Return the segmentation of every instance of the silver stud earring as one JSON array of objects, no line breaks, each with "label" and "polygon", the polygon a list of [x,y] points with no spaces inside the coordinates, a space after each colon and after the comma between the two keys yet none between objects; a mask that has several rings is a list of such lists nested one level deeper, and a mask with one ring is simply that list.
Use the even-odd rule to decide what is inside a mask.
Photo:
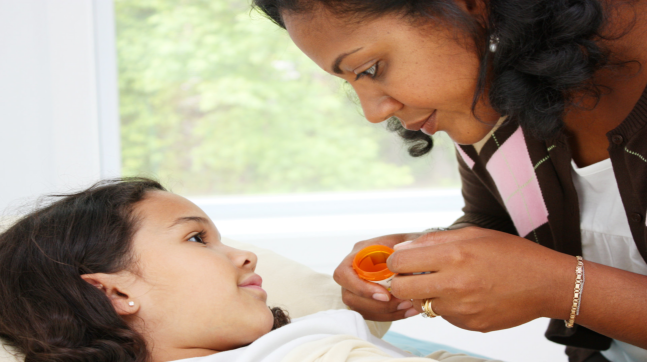
[{"label": "silver stud earring", "polygon": [[489,45],[489,51],[493,53],[496,52],[500,40],[499,37],[498,37],[493,34],[490,36]]},{"label": "silver stud earring", "polygon": [[131,301],[127,303],[129,304],[128,305],[132,307],[133,306],[136,304],[132,301]]}]

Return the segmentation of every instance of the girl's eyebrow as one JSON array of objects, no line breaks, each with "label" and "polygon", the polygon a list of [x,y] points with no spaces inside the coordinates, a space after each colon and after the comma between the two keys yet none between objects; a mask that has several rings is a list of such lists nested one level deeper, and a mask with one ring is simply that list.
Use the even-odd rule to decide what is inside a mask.
[{"label": "girl's eyebrow", "polygon": [[196,222],[207,225],[209,222],[208,220],[202,217],[198,216],[189,216],[185,217],[181,217],[175,220],[168,228],[172,228],[177,225],[189,222]]},{"label": "girl's eyebrow", "polygon": [[343,60],[346,56],[350,55],[362,49],[363,49],[363,46],[352,51],[345,53],[339,55],[334,61],[332,67],[333,72],[337,74],[343,74],[343,72],[340,68],[340,65]]}]

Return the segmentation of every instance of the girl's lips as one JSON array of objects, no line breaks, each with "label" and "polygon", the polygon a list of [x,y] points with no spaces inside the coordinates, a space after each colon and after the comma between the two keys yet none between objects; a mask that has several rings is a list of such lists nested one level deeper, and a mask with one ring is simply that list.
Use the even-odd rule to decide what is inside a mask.
[{"label": "girl's lips", "polygon": [[240,287],[257,290],[261,291],[264,293],[266,293],[262,287],[262,279],[259,275],[255,274],[248,278],[242,283],[238,286]]},{"label": "girl's lips", "polygon": [[437,129],[436,115],[437,111],[438,110],[434,110],[434,111],[423,124],[420,129],[422,132],[430,136],[436,133]]},{"label": "girl's lips", "polygon": [[250,289],[259,290],[265,292],[263,288],[259,286],[253,285],[249,285],[247,286],[241,286],[248,289]]},{"label": "girl's lips", "polygon": [[259,289],[262,285],[262,279],[259,275],[255,274],[254,274],[248,278],[242,283],[238,286],[243,287],[259,287]]}]

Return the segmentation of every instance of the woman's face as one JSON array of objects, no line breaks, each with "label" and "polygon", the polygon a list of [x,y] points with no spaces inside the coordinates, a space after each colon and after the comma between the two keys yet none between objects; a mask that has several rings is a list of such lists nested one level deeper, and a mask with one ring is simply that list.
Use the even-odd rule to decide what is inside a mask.
[{"label": "woman's face", "polygon": [[214,224],[202,210],[186,199],[168,192],[154,191],[148,193],[145,199],[136,205],[135,212],[141,219],[138,230],[134,236],[137,278],[131,289],[135,290],[133,298],[140,305],[136,316],[143,321],[143,333],[151,339],[155,355],[177,355],[172,351],[193,350],[199,356],[203,350],[218,351],[228,350],[249,344],[271,330],[273,325],[273,315],[266,305],[267,294],[261,287],[262,280],[254,271],[257,261],[256,254],[229,247],[221,243],[220,235]]},{"label": "woman's face", "polygon": [[399,118],[404,127],[410,130],[420,130],[429,134],[444,130],[456,142],[462,144],[473,144],[483,138],[492,128],[500,116],[481,101],[475,111],[480,121],[471,113],[471,105],[476,87],[479,61],[469,42],[459,42],[456,30],[440,25],[421,25],[395,15],[386,15],[377,19],[354,24],[335,17],[325,10],[319,9],[306,14],[282,13],[288,33],[299,48],[325,71],[349,82],[358,95],[366,118],[373,123],[381,122],[393,116]]}]

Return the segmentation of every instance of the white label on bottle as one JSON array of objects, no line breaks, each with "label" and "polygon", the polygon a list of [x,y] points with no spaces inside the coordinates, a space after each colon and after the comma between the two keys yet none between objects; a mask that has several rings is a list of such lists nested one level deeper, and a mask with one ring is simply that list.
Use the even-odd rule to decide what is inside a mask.
[{"label": "white label on bottle", "polygon": [[390,293],[391,289],[391,282],[395,275],[395,274],[386,279],[378,281],[370,281],[373,283],[378,284],[385,287]]}]

